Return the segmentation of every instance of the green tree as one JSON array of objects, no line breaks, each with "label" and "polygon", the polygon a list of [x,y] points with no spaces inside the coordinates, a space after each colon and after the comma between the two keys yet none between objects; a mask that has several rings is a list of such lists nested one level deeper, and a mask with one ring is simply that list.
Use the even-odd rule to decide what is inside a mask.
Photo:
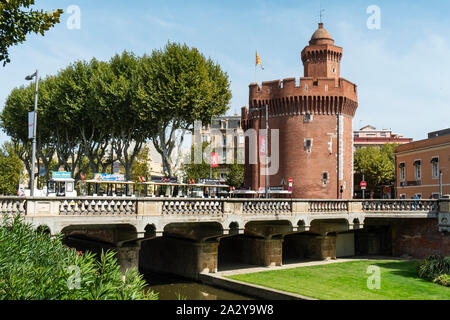
[{"label": "green tree", "polygon": [[[207,153],[211,153],[210,143],[206,142],[202,142],[202,163],[194,163],[194,155],[195,149],[194,144],[191,148],[190,155],[186,157],[182,166],[183,174],[185,181],[189,181],[193,178],[196,183],[200,179],[209,178],[210,174],[210,164],[204,159],[209,159],[210,155]],[[217,167],[212,167],[212,178],[218,178],[218,171]]]},{"label": "green tree", "polygon": [[186,45],[169,42],[163,50],[154,50],[150,56],[143,56],[138,75],[136,99],[142,113],[152,115],[153,119],[149,122],[153,127],[148,129],[152,141],[157,151],[161,155],[164,171],[167,176],[172,176],[173,166],[173,151],[177,145],[182,145],[185,132],[193,130],[194,122],[198,120],[208,124],[212,117],[224,114],[228,110],[227,106],[231,98],[230,83],[227,74],[221,70],[220,66],[210,59],[206,59],[196,48],[190,48]]},{"label": "green tree", "polygon": [[20,181],[23,177],[23,171],[24,167],[23,164],[16,154],[14,148],[13,144],[10,142],[5,142],[0,150],[0,195],[17,195],[18,186]]},{"label": "green tree", "polygon": [[[53,76],[40,80],[39,93],[37,135],[37,154],[45,168],[47,179],[51,170],[55,170],[62,166],[73,173],[73,177],[78,180],[81,172],[86,172],[85,156],[89,161],[89,167],[92,172],[104,172],[115,161],[119,161],[125,170],[126,179],[130,180],[133,164],[145,143],[151,140],[162,157],[165,174],[172,177],[175,146],[183,144],[184,133],[177,137],[179,130],[191,130],[195,121],[209,122],[212,116],[223,114],[231,97],[228,76],[210,59],[206,59],[197,50],[175,44],[169,43],[164,50],[154,51],[151,56],[137,57],[132,53],[126,51],[113,57],[107,62],[98,61],[94,58],[89,61],[77,61]],[[0,117],[0,126],[10,136],[19,157],[24,163],[29,175],[31,175],[31,143],[27,131],[28,112],[32,111],[34,99],[34,86],[15,88],[8,97]],[[51,161],[56,153],[59,162],[51,169]]]},{"label": "green tree", "polygon": [[31,176],[31,164],[32,160],[31,153],[32,146],[31,141],[28,137],[28,130],[27,126],[28,120],[28,112],[33,110],[33,87],[31,84],[27,87],[23,86],[12,90],[7,99],[0,115],[0,125],[5,133],[10,137],[16,153],[19,158],[24,164],[28,174],[28,176]]},{"label": "green tree", "polygon": [[25,41],[26,37],[29,33],[39,33],[43,36],[51,27],[60,22],[60,16],[64,11],[60,9],[50,12],[41,10],[29,9],[36,2],[33,0],[2,0],[0,3],[0,62],[3,61],[3,66],[10,62],[8,50],[9,47],[19,44]]},{"label": "green tree", "polygon": [[371,192],[372,196],[378,186],[390,184],[394,181],[395,175],[395,166],[394,153],[395,145],[386,144],[382,147],[367,147],[356,150],[354,156],[354,166],[355,172],[361,175],[364,175],[367,182],[367,189]]},{"label": "green tree", "polygon": [[139,178],[143,176],[146,180],[149,178],[150,174],[150,168],[148,163],[151,161],[150,154],[150,150],[149,148],[146,144],[142,149],[137,156],[135,161],[134,162],[131,171],[131,180],[137,182],[139,182]]},{"label": "green tree", "polygon": [[106,77],[106,89],[102,94],[111,106],[110,120],[109,124],[111,128],[112,140],[112,146],[119,161],[125,169],[125,175],[127,179],[131,179],[131,172],[133,164],[146,141],[150,136],[154,129],[153,114],[144,112],[140,100],[136,98],[138,85],[138,76],[142,69],[138,67],[142,64],[142,58],[138,58],[132,53],[124,51],[121,55],[115,55],[109,62],[109,76]]},{"label": "green tree", "polygon": [[244,182],[244,165],[242,164],[234,163],[232,164],[228,164],[228,166],[229,172],[227,173],[226,184],[233,187],[237,188],[242,187],[242,186]]}]

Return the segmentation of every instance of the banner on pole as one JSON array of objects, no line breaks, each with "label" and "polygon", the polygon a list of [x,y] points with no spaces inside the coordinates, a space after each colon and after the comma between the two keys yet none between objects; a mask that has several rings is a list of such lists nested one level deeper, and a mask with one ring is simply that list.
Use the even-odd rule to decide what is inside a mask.
[{"label": "banner on pole", "polygon": [[35,117],[34,115],[34,111],[28,113],[28,138],[31,139],[33,138],[34,134],[34,121]]},{"label": "banner on pole", "polygon": [[216,168],[217,166],[218,168],[218,153],[213,152],[212,155],[212,160],[211,158],[212,163],[212,167]]},{"label": "banner on pole", "polygon": [[267,152],[266,137],[264,136],[260,136],[259,139],[259,152],[260,156],[265,156]]}]

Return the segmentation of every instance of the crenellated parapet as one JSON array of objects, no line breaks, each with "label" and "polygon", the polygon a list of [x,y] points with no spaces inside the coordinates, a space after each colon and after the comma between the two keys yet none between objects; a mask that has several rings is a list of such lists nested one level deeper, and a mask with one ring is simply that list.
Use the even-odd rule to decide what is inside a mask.
[{"label": "crenellated parapet", "polygon": [[269,105],[269,117],[302,114],[321,114],[326,115],[345,114],[352,117],[354,116],[358,105],[357,101],[357,86],[349,81],[342,78],[338,79],[337,84],[333,78],[319,78],[303,77],[298,81],[294,78],[263,82],[261,86],[256,83],[250,84],[249,104],[251,108]]}]

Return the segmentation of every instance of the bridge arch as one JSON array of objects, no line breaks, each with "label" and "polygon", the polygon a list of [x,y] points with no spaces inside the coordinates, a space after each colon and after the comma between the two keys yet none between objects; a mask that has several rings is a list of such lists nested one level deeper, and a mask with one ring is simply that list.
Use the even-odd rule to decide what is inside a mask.
[{"label": "bridge arch", "polygon": [[43,224],[39,225],[36,229],[38,232],[42,232],[46,234],[51,235],[51,230],[47,225]]}]

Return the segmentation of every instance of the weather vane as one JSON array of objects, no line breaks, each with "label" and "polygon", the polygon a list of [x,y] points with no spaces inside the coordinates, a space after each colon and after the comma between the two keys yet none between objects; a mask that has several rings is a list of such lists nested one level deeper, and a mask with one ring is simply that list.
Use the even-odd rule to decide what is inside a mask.
[{"label": "weather vane", "polygon": [[323,19],[323,13],[325,10],[324,8],[323,10],[320,4],[319,20],[320,23],[323,23],[322,17]]}]

